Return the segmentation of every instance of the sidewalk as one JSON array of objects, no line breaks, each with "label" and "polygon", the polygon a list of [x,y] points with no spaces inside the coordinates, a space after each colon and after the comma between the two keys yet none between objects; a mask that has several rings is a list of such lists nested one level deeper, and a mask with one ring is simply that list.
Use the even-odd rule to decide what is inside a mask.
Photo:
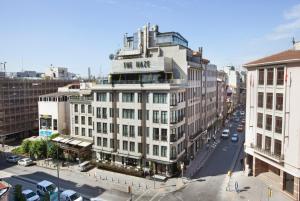
[{"label": "sidewalk", "polygon": [[[224,183],[223,186],[224,191],[223,196],[223,200],[238,201],[238,200],[257,201],[263,201],[268,200],[267,193],[268,187],[271,187],[272,191],[272,197],[268,199],[271,201],[292,201],[292,199],[291,198],[287,196],[278,189],[271,186],[268,186],[264,181],[259,178],[255,177],[249,177],[244,174],[245,173],[241,171],[233,174],[231,179],[227,178]],[[235,190],[235,182],[238,182],[238,186],[239,192],[238,194]],[[228,186],[228,191],[225,190],[228,184],[230,185]]]}]

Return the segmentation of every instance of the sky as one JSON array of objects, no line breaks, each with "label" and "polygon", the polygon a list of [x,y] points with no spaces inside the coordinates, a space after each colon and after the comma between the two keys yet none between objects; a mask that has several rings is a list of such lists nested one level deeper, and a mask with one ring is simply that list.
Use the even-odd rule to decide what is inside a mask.
[{"label": "sky", "polygon": [[72,72],[87,76],[89,66],[93,75],[103,76],[110,72],[110,64],[109,55],[121,47],[124,33],[132,34],[139,28],[148,23],[159,25],[160,32],[177,31],[189,41],[189,47],[196,50],[203,46],[203,55],[221,69],[228,65],[234,65],[239,68],[245,63],[264,56],[288,49],[292,47],[292,37],[300,41],[300,0],[178,0],[0,0],[0,62],[7,62],[6,67],[9,72],[28,70],[34,70],[43,73],[50,65],[66,67]]}]

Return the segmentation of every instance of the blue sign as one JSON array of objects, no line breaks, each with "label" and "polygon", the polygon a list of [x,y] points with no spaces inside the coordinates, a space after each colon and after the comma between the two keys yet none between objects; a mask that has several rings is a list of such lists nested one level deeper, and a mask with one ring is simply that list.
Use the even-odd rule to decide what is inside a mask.
[{"label": "blue sign", "polygon": [[50,130],[39,130],[39,136],[41,136],[48,137],[52,135],[52,131]]}]

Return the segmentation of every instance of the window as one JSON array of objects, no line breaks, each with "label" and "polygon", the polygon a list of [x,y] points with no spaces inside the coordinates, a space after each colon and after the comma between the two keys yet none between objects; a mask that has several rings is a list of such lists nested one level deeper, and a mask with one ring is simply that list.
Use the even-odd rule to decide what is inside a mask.
[{"label": "window", "polygon": [[264,85],[264,69],[259,69],[259,77],[258,84],[260,85]]},{"label": "window", "polygon": [[130,142],[130,151],[133,152],[135,151],[135,142]]},{"label": "window", "polygon": [[163,124],[167,124],[168,123],[167,118],[167,111],[161,111],[161,123]]},{"label": "window", "polygon": [[149,137],[150,130],[149,127],[146,127],[146,137]]},{"label": "window", "polygon": [[74,111],[77,112],[78,112],[78,104],[75,104],[74,107]]},{"label": "window", "polygon": [[164,103],[162,104],[167,103],[167,94],[165,93],[153,93],[153,103]]},{"label": "window", "polygon": [[274,154],[277,156],[281,156],[281,141],[276,139],[275,138],[274,145]]},{"label": "window", "polygon": [[266,122],[265,129],[271,131],[272,129],[272,116],[270,115],[266,115]]},{"label": "window", "polygon": [[150,152],[150,145],[148,144],[146,144],[146,154],[149,154]]},{"label": "window", "polygon": [[101,133],[101,122],[97,122],[97,133]]},{"label": "window", "polygon": [[96,95],[96,100],[100,102],[106,102],[106,92],[97,92]]},{"label": "window", "polygon": [[149,120],[149,110],[146,110],[146,120]]},{"label": "window", "polygon": [[117,140],[117,149],[120,149],[120,140]]},{"label": "window", "polygon": [[103,147],[107,147],[107,138],[103,138]]},{"label": "window", "polygon": [[142,153],[142,143],[138,143],[138,153]]},{"label": "window", "polygon": [[114,146],[114,140],[112,139],[110,139],[110,148],[112,148],[113,150]]},{"label": "window", "polygon": [[123,141],[123,150],[128,150],[128,141]]},{"label": "window", "polygon": [[82,104],[81,107],[81,113],[85,113],[85,105]]},{"label": "window", "polygon": [[81,116],[81,124],[84,125],[85,125],[85,116]]},{"label": "window", "polygon": [[107,123],[102,123],[103,129],[103,133],[105,133],[106,135],[107,131]]},{"label": "window", "polygon": [[77,127],[75,127],[75,135],[78,135],[79,133],[79,128]]},{"label": "window", "polygon": [[92,129],[88,129],[88,137],[92,137]]},{"label": "window", "polygon": [[141,103],[142,101],[142,94],[140,93],[138,93],[138,103]]},{"label": "window", "polygon": [[159,123],[159,111],[154,110],[153,113],[153,123]]},{"label": "window", "polygon": [[125,119],[134,119],[134,109],[124,109],[122,110],[123,112],[123,116],[121,116]]},{"label": "window", "polygon": [[273,103],[273,93],[267,93],[266,106],[267,109],[272,109]]},{"label": "window", "polygon": [[282,117],[280,117],[276,116],[275,119],[275,132],[281,134],[282,132]]},{"label": "window", "polygon": [[85,136],[85,128],[82,128],[81,131],[81,135],[84,136]]},{"label": "window", "polygon": [[131,137],[135,137],[135,127],[133,126],[129,126],[129,136]]},{"label": "window", "polygon": [[102,118],[106,119],[107,117],[107,108],[102,108]]},{"label": "window", "polygon": [[271,138],[267,136],[265,138],[265,150],[267,151],[271,151]]},{"label": "window", "polygon": [[285,172],[284,171],[283,178],[284,178],[283,185],[285,191],[293,195],[294,193],[294,176],[291,175]]},{"label": "window", "polygon": [[278,110],[282,111],[283,109],[283,94],[281,93],[276,93],[276,110]]},{"label": "window", "polygon": [[157,145],[153,145],[153,154],[154,156],[158,156],[159,154],[159,146]]},{"label": "window", "polygon": [[119,124],[116,124],[116,131],[118,135],[119,133]]},{"label": "window", "polygon": [[113,108],[109,108],[109,117],[114,117],[114,109]]},{"label": "window", "polygon": [[274,72],[274,68],[268,68],[267,71],[267,85],[273,85]]},{"label": "window", "polygon": [[92,106],[90,105],[88,105],[88,113],[91,114],[92,112]]},{"label": "window", "polygon": [[262,135],[257,133],[256,140],[256,145],[258,148],[262,148]]},{"label": "window", "polygon": [[261,113],[257,113],[257,126],[258,128],[262,128],[263,126],[263,114]]},{"label": "window", "polygon": [[153,140],[159,140],[159,128],[153,128]]},{"label": "window", "polygon": [[161,146],[161,157],[167,157],[167,146]]},{"label": "window", "polygon": [[123,136],[127,137],[128,135],[128,125],[123,125]]},{"label": "window", "polygon": [[88,117],[88,125],[90,125],[91,127],[92,123],[92,117]]},{"label": "window", "polygon": [[75,116],[75,124],[78,124],[78,116]]},{"label": "window", "polygon": [[101,109],[102,108],[98,107],[96,109],[96,118],[101,118]]},{"label": "window", "polygon": [[122,102],[134,102],[134,93],[122,93]]},{"label": "window", "polygon": [[138,136],[142,136],[142,126],[138,126]]},{"label": "window", "polygon": [[167,129],[161,129],[161,141],[167,141]]},{"label": "window", "polygon": [[264,93],[262,92],[258,92],[258,107],[263,107],[263,99]]},{"label": "window", "polygon": [[101,146],[101,137],[97,137],[97,146]]},{"label": "window", "polygon": [[277,85],[283,85],[284,81],[284,68],[282,67],[278,68],[277,69]]},{"label": "window", "polygon": [[142,110],[138,110],[138,120],[142,120]]}]

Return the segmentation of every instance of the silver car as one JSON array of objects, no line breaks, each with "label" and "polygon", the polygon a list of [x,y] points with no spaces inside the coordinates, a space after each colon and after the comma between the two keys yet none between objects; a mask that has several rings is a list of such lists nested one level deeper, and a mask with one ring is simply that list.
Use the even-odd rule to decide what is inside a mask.
[{"label": "silver car", "polygon": [[18,165],[27,166],[34,164],[33,163],[33,161],[29,158],[25,158],[23,159],[22,159],[18,161]]},{"label": "silver car", "polygon": [[6,158],[7,162],[16,163],[21,159],[21,157],[16,155],[13,155],[9,156]]}]

